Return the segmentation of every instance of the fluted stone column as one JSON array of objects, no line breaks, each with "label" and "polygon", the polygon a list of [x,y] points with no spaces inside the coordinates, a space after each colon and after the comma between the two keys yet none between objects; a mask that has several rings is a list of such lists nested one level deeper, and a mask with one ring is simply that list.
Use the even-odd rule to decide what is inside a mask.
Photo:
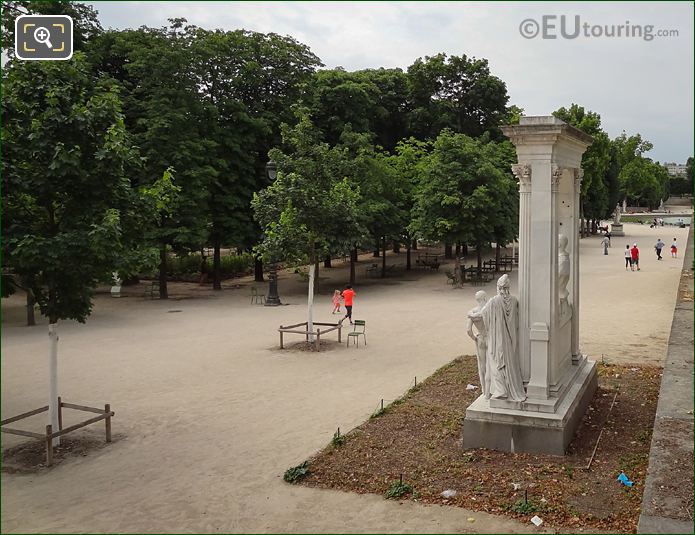
[{"label": "fluted stone column", "polygon": [[518,180],[520,197],[519,220],[519,264],[518,268],[519,294],[519,321],[520,325],[519,346],[522,376],[525,383],[529,381],[530,373],[529,305],[528,292],[530,287],[529,283],[531,270],[530,262],[531,260],[529,247],[531,230],[530,226],[531,196],[531,165],[525,162],[513,165],[512,170]]},{"label": "fluted stone column", "polygon": [[579,271],[580,265],[579,230],[580,199],[583,170],[580,168],[573,168],[574,180],[574,220],[575,224],[572,230],[574,239],[572,243],[572,273],[570,281],[572,290],[571,294],[572,298],[572,307],[574,312],[572,318],[572,334],[571,347],[573,364],[577,364],[581,357],[579,345],[579,328],[580,282]]}]

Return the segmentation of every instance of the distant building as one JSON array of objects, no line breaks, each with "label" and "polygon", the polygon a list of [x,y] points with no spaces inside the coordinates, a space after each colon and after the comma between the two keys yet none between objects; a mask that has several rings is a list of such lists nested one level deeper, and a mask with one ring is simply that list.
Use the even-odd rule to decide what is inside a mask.
[{"label": "distant building", "polygon": [[668,163],[663,163],[664,167],[666,168],[669,175],[676,177],[686,177],[686,164]]}]

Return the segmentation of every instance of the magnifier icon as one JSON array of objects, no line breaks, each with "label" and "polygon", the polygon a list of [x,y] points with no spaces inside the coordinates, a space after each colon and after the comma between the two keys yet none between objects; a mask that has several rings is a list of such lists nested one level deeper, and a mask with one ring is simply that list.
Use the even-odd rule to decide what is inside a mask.
[{"label": "magnifier icon", "polygon": [[38,27],[34,32],[34,37],[36,41],[42,44],[47,44],[45,45],[50,49],[54,48],[53,47],[50,41],[50,32],[44,27]]}]

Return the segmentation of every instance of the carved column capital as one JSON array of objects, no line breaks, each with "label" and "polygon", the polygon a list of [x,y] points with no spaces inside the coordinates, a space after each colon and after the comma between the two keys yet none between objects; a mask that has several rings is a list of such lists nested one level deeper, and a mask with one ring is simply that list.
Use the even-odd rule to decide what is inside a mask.
[{"label": "carved column capital", "polygon": [[583,180],[584,173],[583,169],[579,168],[575,168],[574,170],[573,168],[574,174],[574,179],[578,188],[581,186],[582,178]]},{"label": "carved column capital", "polygon": [[552,178],[551,185],[552,191],[557,191],[559,186],[560,181],[565,169],[553,163],[552,168]]},{"label": "carved column capital", "polygon": [[521,190],[526,191],[530,191],[531,181],[531,165],[527,163],[518,163],[512,165],[512,171],[514,175],[517,179]]}]

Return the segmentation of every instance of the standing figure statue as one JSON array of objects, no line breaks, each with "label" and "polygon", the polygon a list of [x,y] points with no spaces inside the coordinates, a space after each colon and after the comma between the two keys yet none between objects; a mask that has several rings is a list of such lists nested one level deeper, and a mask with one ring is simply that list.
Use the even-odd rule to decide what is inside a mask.
[{"label": "standing figure statue", "polygon": [[616,204],[616,206],[613,216],[614,214],[614,222],[612,222],[616,225],[620,224],[621,214],[621,209],[620,204]]},{"label": "standing figure statue", "polygon": [[[483,319],[479,316],[474,318],[470,317],[470,313],[479,313],[483,308],[487,301],[487,294],[483,291],[479,291],[474,295],[478,305],[471,310],[467,319],[467,333],[476,343],[476,349],[478,369],[482,392],[486,399],[489,399],[491,395],[490,390],[490,375],[487,364],[487,335]],[[473,326],[476,326],[477,334],[473,331]]]},{"label": "standing figure statue", "polygon": [[[568,238],[563,234],[559,234],[558,239],[558,290],[561,316],[562,314],[563,318],[569,309],[568,300],[569,292],[567,288],[571,272],[570,254],[567,250],[568,242]],[[609,239],[604,237],[604,240]]]},{"label": "standing figure statue", "polygon": [[469,312],[468,317],[474,320],[482,318],[487,336],[487,369],[490,375],[490,392],[492,398],[521,402],[526,399],[521,372],[518,343],[519,337],[519,331],[518,300],[509,293],[510,283],[509,278],[506,274],[501,276],[497,283],[497,294],[493,297],[477,312]]}]

